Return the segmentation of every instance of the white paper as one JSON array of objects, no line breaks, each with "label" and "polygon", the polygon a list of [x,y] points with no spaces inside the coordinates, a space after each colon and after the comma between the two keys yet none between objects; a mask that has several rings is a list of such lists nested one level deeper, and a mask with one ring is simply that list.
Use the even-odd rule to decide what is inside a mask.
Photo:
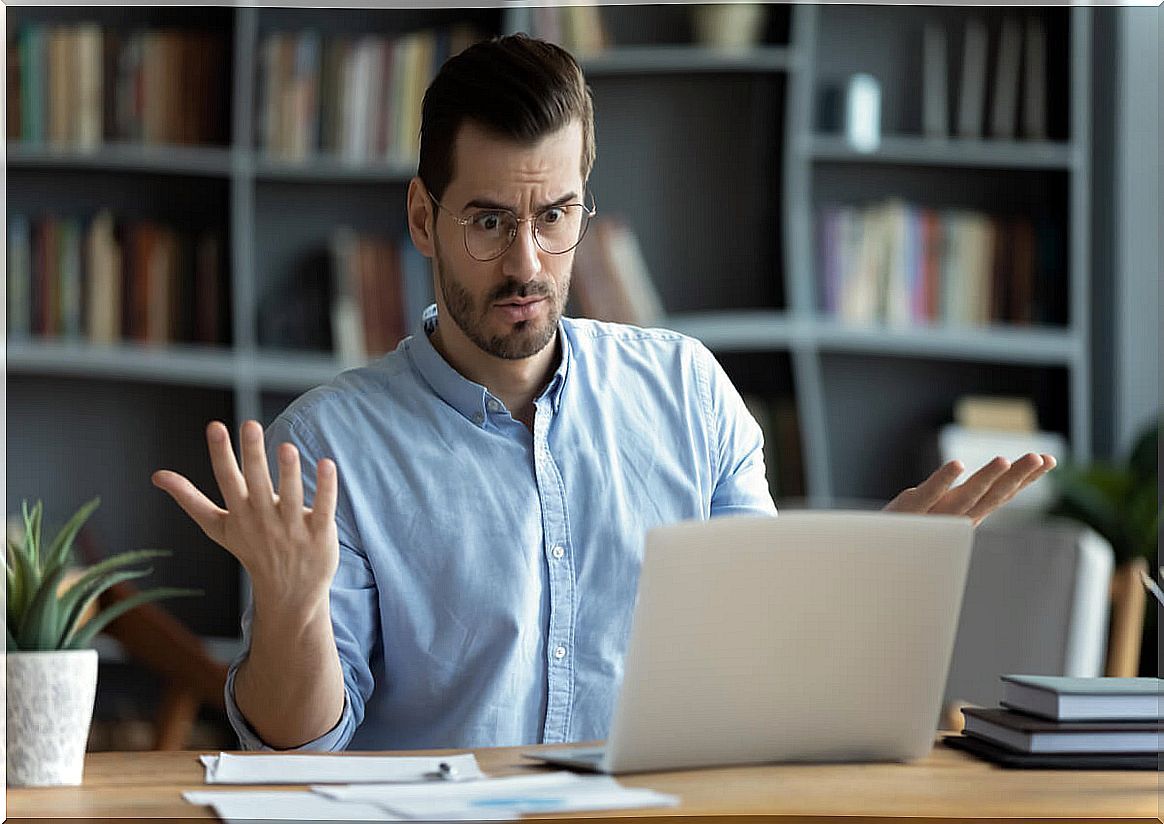
[{"label": "white paper", "polygon": [[184,793],[183,798],[191,804],[212,806],[219,817],[225,822],[262,820],[267,822],[332,821],[391,821],[400,819],[381,807],[364,803],[338,801],[305,791],[197,791]]},{"label": "white paper", "polygon": [[623,788],[614,778],[607,776],[580,776],[566,771],[525,776],[514,776],[464,784],[337,787],[314,787],[315,792],[339,800],[372,803],[402,817],[431,820],[474,820],[518,818],[521,814],[673,806],[680,800],[675,796],[662,794],[649,789]]},{"label": "white paper", "polygon": [[457,782],[485,778],[473,753],[447,756],[359,756],[279,754],[240,754],[220,753],[216,755],[203,755],[200,759],[206,769],[205,781],[209,784],[274,784],[430,782],[437,776],[440,762],[448,763],[454,769]]}]

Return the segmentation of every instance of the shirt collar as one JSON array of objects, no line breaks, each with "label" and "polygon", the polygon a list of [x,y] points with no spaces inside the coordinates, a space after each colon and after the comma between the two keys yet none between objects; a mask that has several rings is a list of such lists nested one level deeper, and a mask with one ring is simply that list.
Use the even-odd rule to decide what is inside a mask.
[{"label": "shirt collar", "polygon": [[[421,321],[421,328],[405,342],[406,350],[414,368],[438,396],[477,426],[483,426],[488,414],[488,401],[494,397],[487,388],[466,378],[454,369],[433,346],[430,336],[437,326],[437,310],[434,303],[424,310]],[[550,398],[555,414],[559,409],[572,349],[563,323],[559,320],[558,333],[561,349],[561,357],[557,369],[538,399]]]}]

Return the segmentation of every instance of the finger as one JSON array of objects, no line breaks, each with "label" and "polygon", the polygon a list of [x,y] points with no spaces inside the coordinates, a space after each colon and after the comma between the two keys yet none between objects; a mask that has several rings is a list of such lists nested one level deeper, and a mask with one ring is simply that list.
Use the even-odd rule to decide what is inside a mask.
[{"label": "finger", "polygon": [[227,509],[234,509],[242,504],[246,497],[246,484],[235,458],[228,430],[224,424],[218,421],[213,421],[207,427],[206,436],[214,476],[224,499]]},{"label": "finger", "polygon": [[976,524],[1002,505],[1012,499],[1025,484],[1028,479],[1042,468],[1043,461],[1041,456],[1032,453],[1026,455],[1014,462],[1008,470],[994,482],[984,494],[966,513]]},{"label": "finger", "polygon": [[312,519],[316,528],[324,529],[334,521],[338,491],[337,467],[331,459],[325,458],[318,461],[316,476],[316,492],[312,504]]},{"label": "finger", "polygon": [[1032,473],[1025,479],[1020,487],[1015,493],[1020,492],[1028,486],[1041,478],[1053,469],[1057,464],[1056,459],[1051,454],[1042,453],[1038,455],[1043,461],[1042,467]]},{"label": "finger", "polygon": [[289,443],[284,443],[279,445],[277,452],[279,475],[279,507],[286,519],[302,518],[303,510],[303,488],[299,453],[295,446]]},{"label": "finger", "polygon": [[251,506],[261,509],[274,507],[274,491],[266,458],[262,428],[257,421],[249,420],[244,422],[240,428],[241,451],[243,462],[242,472],[247,486],[248,500]]},{"label": "finger", "polygon": [[1010,462],[999,456],[983,466],[960,485],[949,490],[931,509],[935,514],[965,515],[986,493],[994,482],[1010,469]]},{"label": "finger", "polygon": [[938,501],[962,472],[964,468],[961,462],[954,460],[946,463],[933,472],[927,479],[917,486],[905,490],[896,497],[884,508],[888,511],[926,513]]},{"label": "finger", "polygon": [[216,505],[208,498],[190,481],[180,474],[167,470],[158,470],[151,477],[153,484],[170,495],[179,506],[203,531],[209,537],[220,544],[223,533],[223,522],[228,513]]}]

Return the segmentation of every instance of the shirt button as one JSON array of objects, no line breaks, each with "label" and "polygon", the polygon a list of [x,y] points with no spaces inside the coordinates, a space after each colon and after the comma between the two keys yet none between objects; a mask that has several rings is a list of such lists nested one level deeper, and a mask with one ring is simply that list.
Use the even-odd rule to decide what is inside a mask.
[{"label": "shirt button", "polygon": [[483,423],[484,419],[484,414],[477,412],[479,413],[474,413],[473,418],[474,423],[479,425]]},{"label": "shirt button", "polygon": [[502,404],[498,401],[494,399],[489,400],[487,405],[489,410],[494,413],[498,413],[502,411]]},{"label": "shirt button", "polygon": [[560,659],[564,658],[566,654],[566,648],[563,646],[558,646],[554,651],[555,658]]},{"label": "shirt button", "polygon": [[551,551],[552,555],[555,559],[560,559],[564,556],[565,552],[564,548],[559,545],[553,547]]}]

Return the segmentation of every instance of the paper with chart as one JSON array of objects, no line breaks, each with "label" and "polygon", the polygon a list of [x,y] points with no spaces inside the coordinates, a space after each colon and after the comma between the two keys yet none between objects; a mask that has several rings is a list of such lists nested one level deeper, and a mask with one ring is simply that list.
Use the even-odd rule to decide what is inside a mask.
[{"label": "paper with chart", "polygon": [[433,820],[474,820],[515,818],[523,814],[676,806],[679,802],[678,797],[640,788],[624,788],[611,776],[580,776],[566,771],[499,778],[469,783],[420,786],[410,785],[370,785],[343,787],[313,787],[314,791],[335,800],[374,804],[403,818]]}]

